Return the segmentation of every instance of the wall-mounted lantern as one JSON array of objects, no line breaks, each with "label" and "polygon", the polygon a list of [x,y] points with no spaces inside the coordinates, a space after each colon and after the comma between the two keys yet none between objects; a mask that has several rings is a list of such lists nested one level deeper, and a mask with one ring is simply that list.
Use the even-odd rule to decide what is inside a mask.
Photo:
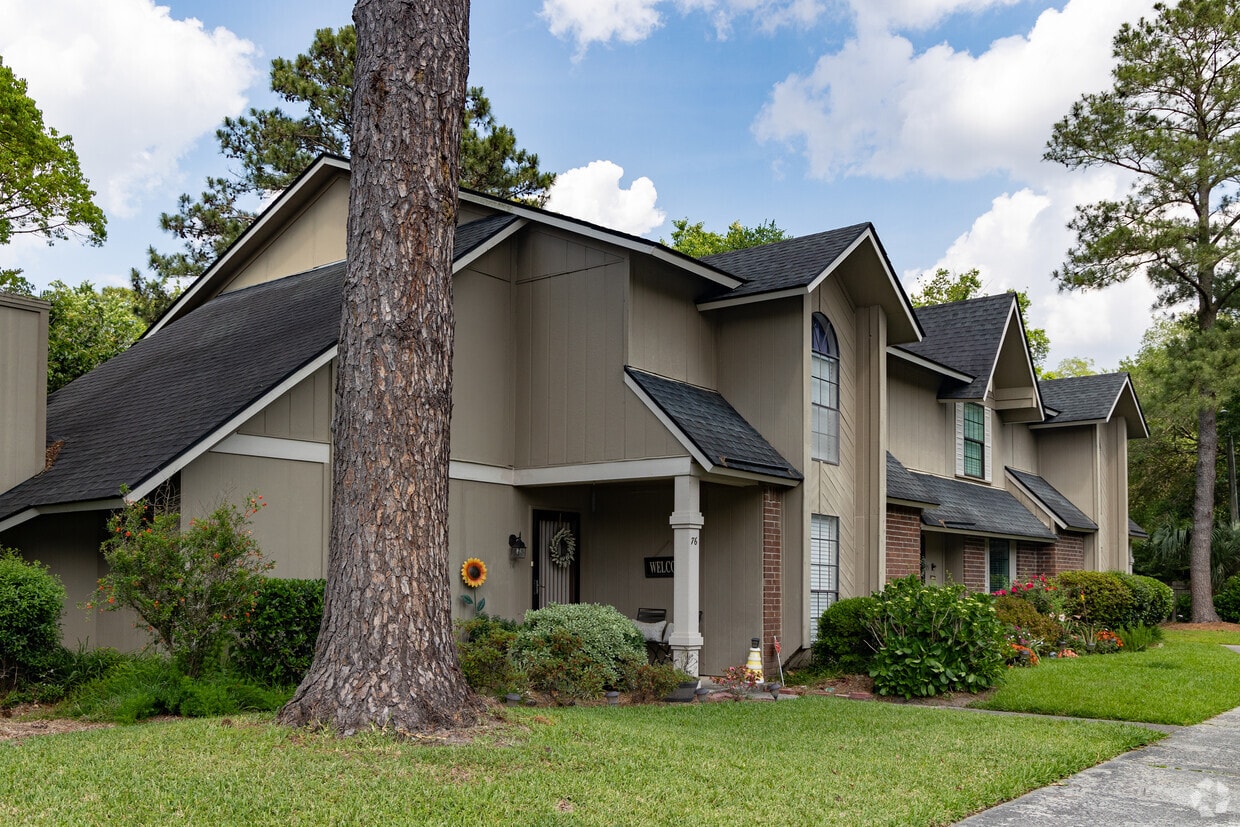
[{"label": "wall-mounted lantern", "polygon": [[524,558],[526,551],[526,545],[519,534],[510,534],[508,541],[511,559],[518,560]]}]

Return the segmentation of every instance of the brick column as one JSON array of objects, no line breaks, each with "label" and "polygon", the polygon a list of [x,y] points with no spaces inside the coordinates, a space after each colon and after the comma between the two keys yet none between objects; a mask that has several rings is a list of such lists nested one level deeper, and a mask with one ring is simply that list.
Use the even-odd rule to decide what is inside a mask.
[{"label": "brick column", "polygon": [[783,511],[783,491],[770,487],[763,487],[762,495],[763,543],[762,548],[763,570],[763,636],[761,649],[764,657],[764,673],[768,681],[777,680],[779,670],[773,644],[777,636],[782,646],[786,645],[782,629],[782,564],[783,546],[782,533]]},{"label": "brick column", "polygon": [[963,584],[970,590],[979,592],[985,590],[986,580],[986,539],[977,537],[968,536],[963,539]]},{"label": "brick column", "polygon": [[886,581],[921,574],[921,525],[920,510],[914,508],[888,504],[886,511]]}]

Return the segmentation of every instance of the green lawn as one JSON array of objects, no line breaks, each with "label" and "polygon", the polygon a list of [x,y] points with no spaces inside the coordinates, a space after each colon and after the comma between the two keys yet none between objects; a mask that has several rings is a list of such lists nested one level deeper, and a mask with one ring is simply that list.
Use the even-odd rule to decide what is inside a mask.
[{"label": "green lawn", "polygon": [[1044,659],[1037,668],[1009,670],[1005,684],[986,701],[975,704],[979,708],[1181,725],[1195,724],[1240,705],[1240,655],[1217,644],[1224,643],[1240,644],[1240,635],[1233,632],[1185,631],[1167,631],[1164,646],[1146,651],[1069,659]]},{"label": "green lawn", "polygon": [[0,823],[47,824],[87,823],[300,824],[729,824],[946,824],[1162,736],[1134,726],[971,715],[966,712],[811,696],[788,702],[509,711],[511,722],[468,746],[419,745],[372,734],[345,740],[281,728],[257,717],[156,723],[0,743]]}]

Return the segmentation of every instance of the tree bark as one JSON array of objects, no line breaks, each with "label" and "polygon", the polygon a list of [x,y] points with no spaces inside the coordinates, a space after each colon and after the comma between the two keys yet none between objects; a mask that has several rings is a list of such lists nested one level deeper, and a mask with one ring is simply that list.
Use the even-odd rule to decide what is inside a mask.
[{"label": "tree bark", "polygon": [[452,631],[447,539],[449,439],[452,381],[453,313],[451,295],[452,250],[456,221],[460,134],[468,65],[468,0],[359,0],[353,13],[358,38],[351,140],[352,152],[346,277],[335,396],[332,519],[324,618],[312,667],[279,718],[286,725],[328,725],[344,736],[372,726],[410,732],[471,725],[482,708],[460,673]]},{"label": "tree bark", "polygon": [[1217,418],[1212,394],[1202,390],[1200,408],[1198,412],[1198,446],[1196,470],[1196,488],[1194,501],[1193,529],[1190,541],[1190,588],[1192,600],[1192,623],[1218,622],[1219,618],[1213,604],[1212,569],[1211,557],[1214,521],[1214,507],[1217,466]]}]

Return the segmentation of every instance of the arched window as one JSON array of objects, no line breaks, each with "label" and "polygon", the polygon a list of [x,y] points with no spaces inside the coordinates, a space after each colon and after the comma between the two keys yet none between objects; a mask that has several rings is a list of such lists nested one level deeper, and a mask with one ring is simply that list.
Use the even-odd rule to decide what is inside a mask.
[{"label": "arched window", "polygon": [[814,313],[812,320],[812,396],[813,459],[839,464],[839,351],[837,338],[831,324],[822,313]]}]

